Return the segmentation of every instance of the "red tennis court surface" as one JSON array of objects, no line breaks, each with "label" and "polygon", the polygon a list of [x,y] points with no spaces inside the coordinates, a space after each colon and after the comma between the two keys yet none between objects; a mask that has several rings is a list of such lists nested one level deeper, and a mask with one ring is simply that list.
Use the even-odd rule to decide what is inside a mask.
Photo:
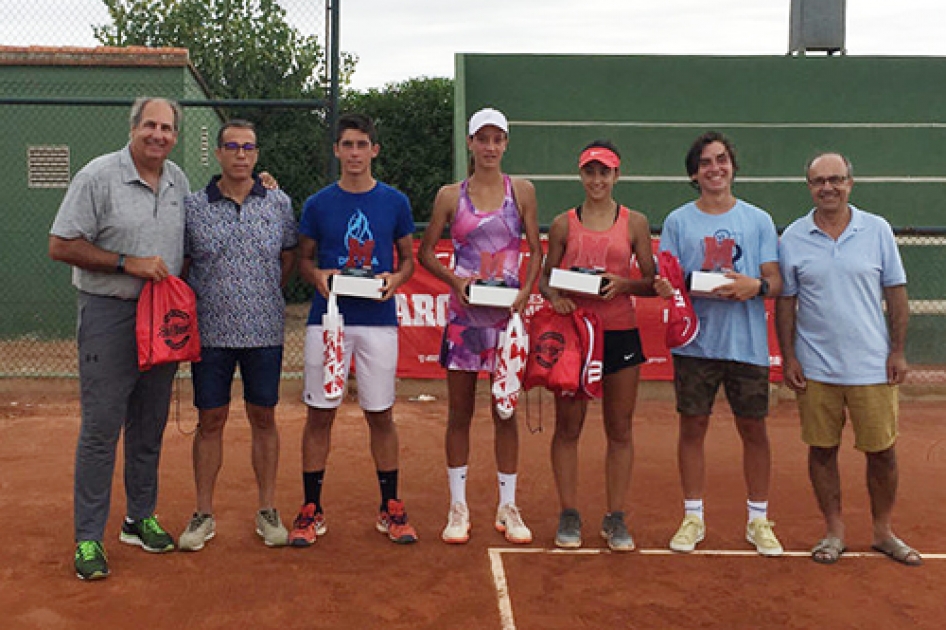
[{"label": "red tennis court surface", "polygon": [[[442,381],[402,381],[395,413],[400,427],[403,497],[421,538],[417,545],[398,547],[373,530],[378,494],[364,423],[354,402],[346,402],[337,420],[324,493],[329,533],[309,549],[266,549],[254,533],[255,484],[249,461],[249,428],[236,405],[226,435],[225,461],[215,497],[218,534],[201,552],[152,555],[117,542],[124,501],[119,467],[106,541],[113,575],[103,582],[81,583],[72,571],[72,465],[78,426],[77,382],[0,380],[0,535],[4,550],[0,573],[0,606],[3,628],[429,628],[433,629],[634,628],[941,628],[946,561],[930,556],[922,568],[908,568],[872,554],[844,556],[838,565],[824,567],[799,556],[767,559],[751,555],[671,555],[663,552],[682,514],[675,458],[676,419],[671,402],[645,391],[635,419],[636,460],[628,520],[641,552],[623,555],[596,552],[604,546],[597,532],[604,504],[602,456],[604,445],[598,409],[593,407],[582,441],[582,510],[586,553],[549,553],[559,512],[548,457],[553,420],[550,398],[543,400],[545,432],[530,434],[522,422],[519,503],[537,538],[531,546],[512,548],[491,527],[496,498],[491,429],[483,408],[474,425],[469,495],[474,528],[469,545],[449,547],[438,540],[449,502],[442,446],[446,412]],[[946,552],[946,428],[942,399],[919,398],[902,405],[901,488],[894,522],[900,536],[927,554]],[[823,527],[807,479],[804,448],[799,439],[794,403],[783,399],[769,419],[774,458],[771,516],[786,550],[802,553],[821,537]],[[699,548],[708,551],[751,551],[744,539],[745,504],[738,439],[724,402],[708,437],[707,539]],[[161,469],[160,519],[177,536],[195,507],[188,432],[197,421],[184,383],[178,421],[169,423]],[[305,412],[298,395],[299,383],[289,382],[278,412],[283,447],[277,503],[288,525],[301,498],[299,441]],[[853,450],[849,434],[841,454],[849,551],[869,552],[870,528],[862,456]],[[538,423],[538,406],[533,394],[530,422]],[[435,401],[411,401],[429,393]]]}]

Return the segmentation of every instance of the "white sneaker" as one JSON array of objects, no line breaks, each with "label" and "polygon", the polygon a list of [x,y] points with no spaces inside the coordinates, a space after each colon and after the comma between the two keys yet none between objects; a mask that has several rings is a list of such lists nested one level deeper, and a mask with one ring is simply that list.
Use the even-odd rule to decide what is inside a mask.
[{"label": "white sneaker", "polygon": [[288,532],[282,523],[278,512],[275,508],[269,508],[271,509],[259,510],[256,515],[256,533],[263,538],[265,545],[272,547],[280,547],[288,544]]},{"label": "white sneaker", "polygon": [[698,516],[691,514],[685,516],[678,530],[671,540],[669,546],[672,551],[687,553],[694,551],[697,544],[705,539],[705,525],[702,519]]},{"label": "white sneaker", "polygon": [[462,544],[468,542],[471,527],[468,508],[465,503],[456,502],[452,504],[448,517],[448,522],[442,533],[441,537],[443,541],[449,544]]},{"label": "white sneaker", "polygon": [[204,546],[206,541],[212,539],[215,535],[215,522],[213,516],[209,514],[202,514],[195,512],[192,517],[187,527],[180,537],[178,544],[179,549],[185,551],[200,551]]},{"label": "white sneaker", "polygon": [[498,508],[495,521],[495,526],[496,530],[504,534],[507,541],[516,544],[526,544],[531,543],[533,539],[531,530],[525,525],[520,512],[517,506],[508,502]]},{"label": "white sneaker", "polygon": [[770,557],[781,556],[784,552],[783,548],[773,531],[774,523],[762,517],[754,519],[747,524],[746,537],[747,541],[755,546],[759,554]]}]

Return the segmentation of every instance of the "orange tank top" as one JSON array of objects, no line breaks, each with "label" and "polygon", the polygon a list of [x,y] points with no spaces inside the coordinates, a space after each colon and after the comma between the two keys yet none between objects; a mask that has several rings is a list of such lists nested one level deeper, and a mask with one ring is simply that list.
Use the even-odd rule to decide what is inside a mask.
[{"label": "orange tank top", "polygon": [[[629,235],[629,211],[625,206],[620,206],[617,218],[609,229],[604,231],[589,230],[581,222],[575,209],[568,210],[568,234],[565,249],[560,267],[566,269],[573,267],[596,268],[604,268],[607,272],[627,278],[631,276],[632,250]],[[637,328],[634,297],[630,295],[620,295],[609,301],[576,293],[569,293],[569,297],[580,307],[593,311],[600,317],[605,330],[625,330]]]}]

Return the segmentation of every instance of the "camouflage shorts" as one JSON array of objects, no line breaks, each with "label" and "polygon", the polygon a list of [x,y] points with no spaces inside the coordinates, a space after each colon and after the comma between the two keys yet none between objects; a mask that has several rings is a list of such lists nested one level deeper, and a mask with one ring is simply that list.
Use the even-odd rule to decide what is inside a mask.
[{"label": "camouflage shorts", "polygon": [[711,414],[716,395],[722,383],[734,416],[746,418],[764,418],[768,415],[769,399],[769,367],[733,361],[674,355],[674,384],[677,402],[677,411],[684,416],[703,416]]}]

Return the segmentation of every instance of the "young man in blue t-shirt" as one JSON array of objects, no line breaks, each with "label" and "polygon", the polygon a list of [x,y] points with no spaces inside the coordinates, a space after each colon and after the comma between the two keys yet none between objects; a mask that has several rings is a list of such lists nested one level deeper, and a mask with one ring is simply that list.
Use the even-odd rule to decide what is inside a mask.
[{"label": "young man in blue t-shirt", "polygon": [[391,409],[394,402],[398,342],[395,291],[411,277],[414,267],[412,248],[414,225],[408,197],[373,177],[371,167],[380,150],[375,128],[369,117],[352,113],[339,118],[334,151],[340,163],[341,178],[306,200],[300,222],[300,274],[316,288],[306,330],[304,400],[309,408],[302,441],[304,501],[288,539],[292,546],[309,546],[327,531],[321,498],[321,490],[330,444],[330,431],[343,396],[327,399],[323,387],[323,357],[322,316],[326,313],[330,278],[345,268],[368,269],[385,283],[379,300],[338,296],[338,306],[344,322],[344,382],[354,356],[357,362],[358,397],[369,427],[371,447],[381,491],[381,507],[375,527],[396,543],[414,543],[418,535],[408,522],[403,502],[398,499],[398,439]]},{"label": "young man in blue t-shirt", "polygon": [[[690,344],[673,350],[675,392],[680,420],[678,454],[685,513],[681,525],[669,544],[677,552],[692,552],[705,535],[703,497],[705,481],[704,444],[713,404],[720,385],[724,386],[743,445],[748,517],[746,537],[761,555],[774,556],[784,553],[767,516],[771,456],[765,421],[768,412],[769,362],[764,296],[777,296],[781,290],[777,248],[777,233],[770,216],[764,211],[733,196],[732,179],[738,167],[731,143],[721,134],[709,131],[695,140],[686,157],[687,173],[701,197],[674,210],[664,222],[660,248],[677,255],[686,274],[696,271],[717,272],[731,281],[714,289],[712,297],[693,297],[693,305],[699,319],[699,334]],[[655,287],[662,296],[667,294],[666,280],[659,280]]]}]

